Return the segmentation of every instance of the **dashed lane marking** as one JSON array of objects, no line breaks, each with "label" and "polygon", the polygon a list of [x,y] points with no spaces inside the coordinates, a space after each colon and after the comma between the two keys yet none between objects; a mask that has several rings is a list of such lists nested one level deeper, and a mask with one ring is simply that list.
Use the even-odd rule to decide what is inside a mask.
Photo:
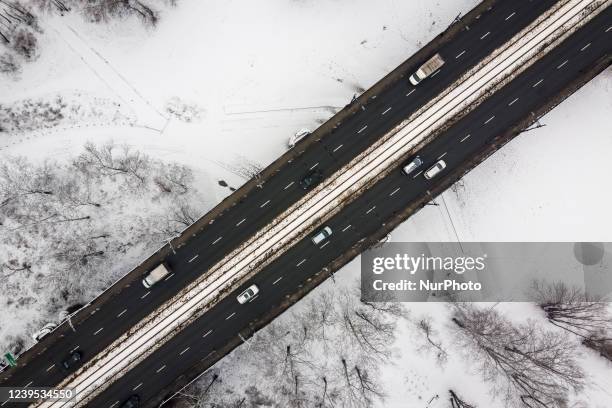
[{"label": "dashed lane marking", "polygon": [[566,65],[568,62],[568,60],[565,60],[565,61],[561,63],[561,64],[556,67],[556,69],[559,69]]},{"label": "dashed lane marking", "polygon": [[534,88],[541,84],[543,81],[543,79],[541,79],[533,85],[532,84],[532,88]]},{"label": "dashed lane marking", "polygon": [[32,381],[28,382],[24,387],[24,388],[29,386],[34,382]]},{"label": "dashed lane marking", "polygon": [[46,372],[48,372],[55,367],[55,364],[54,364],[50,366],[46,369]]},{"label": "dashed lane marking", "polygon": [[430,78],[432,78],[436,76],[441,70],[442,69],[439,69],[433,73]]},{"label": "dashed lane marking", "polygon": [[141,299],[143,299],[147,297],[150,293],[151,292],[146,292],[142,297],[141,295]]},{"label": "dashed lane marking", "polygon": [[392,196],[397,193],[400,189],[400,187],[397,188],[390,193],[389,196]]},{"label": "dashed lane marking", "polygon": [[191,347],[188,347],[186,348],[182,351],[178,354],[181,355],[182,355],[187,352],[190,348]]},{"label": "dashed lane marking", "polygon": [[495,118],[495,115],[492,116],[484,122],[485,126],[487,124]]},{"label": "dashed lane marking", "polygon": [[304,259],[300,261],[296,266],[297,267],[301,266],[302,264],[306,262],[306,259]]},{"label": "dashed lane marking", "polygon": [[226,317],[225,320],[228,320],[232,318],[236,313],[237,312],[233,312],[233,313]]},{"label": "dashed lane marking", "polygon": [[104,328],[101,328],[99,329],[95,332],[93,334],[94,336],[101,332],[103,329]]},{"label": "dashed lane marking", "polygon": [[170,279],[174,276],[174,273],[171,273],[171,274],[167,276],[167,277],[163,280],[166,281]]},{"label": "dashed lane marking", "polygon": [[439,156],[438,156],[436,160],[439,160],[446,156],[448,152],[446,152],[444,153]]},{"label": "dashed lane marking", "polygon": [[113,408],[114,407],[118,404],[119,404],[120,401],[116,401],[116,402],[109,406],[109,408]]},{"label": "dashed lane marking", "polygon": [[393,107],[391,107],[387,108],[384,112],[383,110],[382,115],[384,115],[389,112],[392,108]]},{"label": "dashed lane marking", "polygon": [[509,103],[508,106],[512,106],[515,102],[519,100],[518,96],[517,98],[516,98]]},{"label": "dashed lane marking", "polygon": [[206,332],[202,337],[204,338],[211,334],[213,330],[210,330]]},{"label": "dashed lane marking", "polygon": [[410,96],[413,92],[415,92],[416,89],[412,89],[411,91],[406,94],[406,97]]},{"label": "dashed lane marking", "polygon": [[608,27],[605,31],[606,33],[612,30],[612,26]]},{"label": "dashed lane marking", "polygon": [[279,282],[279,281],[283,279],[283,276],[282,276],[278,278],[271,284],[274,285]]},{"label": "dashed lane marking", "polygon": [[164,365],[161,367],[157,370],[156,369],[156,373],[160,373],[162,371],[166,368],[166,365]]},{"label": "dashed lane marking", "polygon": [[343,230],[342,228],[342,232],[344,232],[350,228],[351,226],[351,224],[347,225]]},{"label": "dashed lane marking", "polygon": [[488,32],[484,34],[484,35],[480,37],[480,40],[482,40],[487,37],[490,33],[490,31],[488,31]]},{"label": "dashed lane marking", "polygon": [[415,174],[412,178],[415,179],[421,174],[422,174],[423,171],[419,171],[419,172]]},{"label": "dashed lane marking", "polygon": [[284,187],[284,191],[285,190],[292,186],[295,182],[293,180],[292,182],[288,184],[288,185]]},{"label": "dashed lane marking", "polygon": [[242,220],[238,222],[235,226],[237,227],[241,225],[245,220],[246,222],[246,218],[243,218]]},{"label": "dashed lane marking", "polygon": [[266,202],[261,205],[260,204],[260,208],[262,208],[268,205],[270,201],[271,200],[267,200]]},{"label": "dashed lane marking", "polygon": [[321,246],[320,245],[320,249],[322,249],[330,243],[330,241],[328,241]]},{"label": "dashed lane marking", "polygon": [[589,43],[587,44],[580,49],[581,52],[587,49],[591,44],[592,43]]},{"label": "dashed lane marking", "polygon": [[119,318],[124,314],[126,313],[127,309],[125,309],[119,313],[116,317]]},{"label": "dashed lane marking", "polygon": [[313,169],[318,166],[319,162],[316,163],[312,166],[308,169],[310,170],[314,170]]},{"label": "dashed lane marking", "polygon": [[213,241],[211,245],[214,245],[220,241],[223,237],[221,236],[219,237],[214,241]]},{"label": "dashed lane marking", "polygon": [[462,52],[457,55],[456,56],[455,58],[457,59],[461,57],[466,51],[464,49]]},{"label": "dashed lane marking", "polygon": [[198,254],[194,256],[187,262],[190,263],[194,261],[194,260],[198,258],[199,254]]},{"label": "dashed lane marking", "polygon": [[139,384],[131,390],[135,391],[143,385],[143,383],[141,383]]},{"label": "dashed lane marking", "polygon": [[357,133],[359,134],[363,132],[367,127],[367,125],[366,125],[360,129]]},{"label": "dashed lane marking", "polygon": [[377,206],[375,206],[371,207],[368,211],[367,209],[366,214],[368,214],[373,211],[376,207]]},{"label": "dashed lane marking", "polygon": [[71,353],[75,351],[79,348],[79,345],[77,345],[77,346],[70,350],[70,354]]},{"label": "dashed lane marking", "polygon": [[513,17],[516,13],[517,12],[513,12],[505,18],[505,22],[506,21]]},{"label": "dashed lane marking", "polygon": [[333,150],[332,152],[334,153],[338,150],[343,147],[343,144],[341,144],[334,149]]}]

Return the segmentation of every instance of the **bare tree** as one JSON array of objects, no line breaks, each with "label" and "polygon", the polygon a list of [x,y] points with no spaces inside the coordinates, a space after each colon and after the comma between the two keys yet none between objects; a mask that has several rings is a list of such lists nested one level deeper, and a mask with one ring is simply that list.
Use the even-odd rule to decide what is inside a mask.
[{"label": "bare tree", "polygon": [[477,408],[474,406],[469,404],[460,398],[453,390],[449,390],[450,397],[449,400],[451,404],[451,408]]},{"label": "bare tree", "polygon": [[544,311],[549,322],[581,338],[584,344],[600,353],[605,358],[612,361],[612,318],[609,313],[609,303],[600,298],[590,296],[581,289],[574,287],[569,287],[564,283],[560,282],[551,284],[544,281],[534,281],[532,285],[533,296],[539,307]]},{"label": "bare tree", "polygon": [[431,318],[427,317],[424,317],[414,322],[417,329],[417,332],[425,336],[425,341],[423,346],[418,349],[435,353],[437,363],[440,365],[444,365],[448,359],[448,354],[446,350],[443,346],[440,340],[434,339],[438,335],[431,322]]},{"label": "bare tree", "polygon": [[575,344],[567,337],[556,332],[543,330],[532,322],[521,325],[515,325],[491,308],[479,308],[471,304],[459,303],[454,304],[453,324],[459,344],[472,361],[476,361],[484,378],[491,382],[494,393],[503,396],[507,404],[514,406],[520,405],[531,408],[564,407],[570,392],[582,389],[584,385],[584,373],[575,358],[578,354]]}]

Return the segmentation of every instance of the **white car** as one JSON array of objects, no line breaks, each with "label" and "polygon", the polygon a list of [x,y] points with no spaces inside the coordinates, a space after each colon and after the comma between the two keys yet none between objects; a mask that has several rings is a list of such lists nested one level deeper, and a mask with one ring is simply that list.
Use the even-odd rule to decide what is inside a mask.
[{"label": "white car", "polygon": [[259,291],[258,287],[254,284],[253,284],[239,295],[237,297],[237,301],[241,304],[243,304],[253,299],[259,292]]},{"label": "white car", "polygon": [[47,323],[44,327],[37,332],[32,335],[32,337],[35,341],[39,341],[54,330],[57,326],[57,324],[53,323]]},{"label": "white car", "polygon": [[426,171],[424,173],[424,177],[427,179],[431,179],[441,172],[443,170],[446,168],[446,163],[442,160],[440,160],[437,162],[431,167]]},{"label": "white car", "polygon": [[312,238],[312,242],[316,245],[317,245],[324,241],[332,235],[332,230],[330,227],[326,226],[317,232]]},{"label": "white car", "polygon": [[292,149],[298,142],[311,133],[309,129],[302,129],[297,132],[289,139],[288,146]]}]

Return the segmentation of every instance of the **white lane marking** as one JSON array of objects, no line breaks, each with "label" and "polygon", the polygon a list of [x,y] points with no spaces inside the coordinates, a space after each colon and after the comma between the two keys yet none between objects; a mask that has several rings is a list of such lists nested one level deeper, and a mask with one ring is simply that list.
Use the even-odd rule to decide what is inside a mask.
[{"label": "white lane marking", "polygon": [[70,354],[71,353],[75,351],[79,348],[79,345],[77,345],[77,346],[70,350]]},{"label": "white lane marking", "polygon": [[344,232],[350,228],[351,226],[351,224],[347,225],[343,230],[342,228],[342,232]]},{"label": "white lane marking", "polygon": [[462,142],[463,142],[468,139],[471,135],[469,134],[467,135],[463,138],[459,141]]},{"label": "white lane marking", "polygon": [[384,115],[389,112],[392,108],[393,107],[391,107],[387,108],[384,112],[383,110],[382,115]]},{"label": "white lane marking", "polygon": [[509,103],[508,106],[512,106],[515,102],[519,100],[518,96],[517,98],[516,98]]},{"label": "white lane marking", "polygon": [[55,368],[55,364],[54,364],[50,366],[45,370],[48,372],[52,369],[53,369],[54,366]]},{"label": "white lane marking", "polygon": [[505,18],[505,22],[506,21],[513,17],[516,13],[517,12],[513,12]]},{"label": "white lane marking", "polygon": [[412,89],[411,91],[406,94],[406,98],[407,97],[410,95],[414,92],[415,92],[416,89]]},{"label": "white lane marking", "polygon": [[581,52],[588,48],[591,44],[592,43],[589,43],[587,44],[579,50],[581,51]]},{"label": "white lane marking", "polygon": [[533,85],[532,84],[532,88],[534,88],[541,84],[543,81],[543,79],[541,79]]},{"label": "white lane marking", "polygon": [[151,292],[146,292],[142,297],[141,295],[141,299],[143,299],[147,297],[150,293]]},{"label": "white lane marking", "polygon": [[492,116],[484,122],[485,126],[487,124],[495,118],[495,115]]},{"label": "white lane marking", "polygon": [[456,56],[455,58],[457,59],[461,57],[466,51],[464,49],[462,52],[457,55]]},{"label": "white lane marking", "polygon": [[292,181],[292,182],[288,184],[288,185],[284,187],[284,190],[288,189],[290,187],[294,184],[294,181]]},{"label": "white lane marking", "polygon": [[444,153],[439,156],[438,157],[436,160],[440,160],[441,159],[445,156],[446,156],[448,152],[446,152]]},{"label": "white lane marking", "polygon": [[183,351],[182,351],[178,354],[181,355],[182,355],[190,349],[190,347],[185,348]]},{"label": "white lane marking", "polygon": [[117,405],[120,401],[116,401],[116,402],[109,406],[109,408],[112,408]]},{"label": "white lane marking", "polygon": [[334,152],[334,153],[338,150],[343,147],[343,144],[341,144],[335,148],[332,152]]},{"label": "white lane marking", "polygon": [[212,329],[208,331],[202,336],[204,338],[211,334],[213,330]]},{"label": "white lane marking", "polygon": [[189,263],[193,262],[194,260],[198,258],[199,254],[196,254],[195,256],[191,258],[188,262]]},{"label": "white lane marking", "polygon": [[126,313],[127,309],[124,309],[123,311],[119,313],[116,317],[119,318],[124,314]]},{"label": "white lane marking", "polygon": [[412,178],[414,179],[418,177],[423,171],[419,171],[419,172],[415,174]]},{"label": "white lane marking", "polygon": [[318,166],[319,162],[316,163],[312,166],[308,169],[310,170],[314,170],[313,169]]},{"label": "white lane marking", "polygon": [[248,301],[249,303],[253,302],[257,297],[258,299],[259,294],[257,294]]},{"label": "white lane marking", "polygon": [[171,274],[167,276],[167,277],[163,280],[166,281],[173,277],[174,275],[174,273],[171,273]]},{"label": "white lane marking", "polygon": [[363,127],[357,132],[358,134],[364,131],[367,127],[367,125],[366,125]]},{"label": "white lane marking", "polygon": [[214,241],[213,241],[211,245],[214,245],[220,241],[223,237],[221,236],[219,237]]},{"label": "white lane marking", "polygon": [[143,383],[141,383],[139,384],[131,390],[135,391],[143,385]]},{"label": "white lane marking", "polygon": [[11,398],[8,399],[1,404],[0,405],[0,406],[4,406],[10,399]]},{"label": "white lane marking", "polygon": [[371,207],[368,211],[367,209],[366,214],[368,214],[376,208],[376,206]]},{"label": "white lane marking", "polygon": [[389,196],[392,196],[397,193],[400,189],[400,187],[397,188],[390,193]]},{"label": "white lane marking", "polygon": [[302,264],[306,262],[306,259],[304,259],[300,261],[296,266],[297,267],[301,266]]},{"label": "white lane marking", "polygon": [[487,37],[490,33],[490,31],[488,31],[488,32],[484,34],[484,35],[480,37],[480,40],[482,40]]},{"label": "white lane marking", "polygon": [[281,277],[277,278],[272,284],[274,285],[280,281],[283,277],[282,275]]},{"label": "white lane marking", "polygon": [[95,332],[93,334],[94,336],[101,332],[103,329],[104,328],[101,328],[99,329]]},{"label": "white lane marking", "polygon": [[24,388],[27,387],[33,383],[33,381],[31,381],[27,383],[24,387]]},{"label": "white lane marking", "polygon": [[237,312],[233,312],[233,313],[226,317],[225,320],[228,320],[232,318],[236,313]]},{"label": "white lane marking", "polygon": [[320,245],[320,249],[322,249],[330,243],[330,241],[328,241],[321,246]]},{"label": "white lane marking", "polygon": [[442,69],[439,69],[433,73],[430,78],[432,78],[436,76],[441,70]]},{"label": "white lane marking", "polygon": [[260,208],[262,208],[266,206],[268,203],[269,205],[270,200],[267,200],[266,202],[261,205],[260,204]]},{"label": "white lane marking", "polygon": [[166,368],[166,365],[164,365],[161,367],[157,370],[156,369],[156,373],[158,373],[162,371]]},{"label": "white lane marking", "polygon": [[611,29],[612,31],[612,26],[608,27],[605,31],[606,33],[610,31]]},{"label": "white lane marking", "polygon": [[565,60],[565,61],[556,67],[556,69],[560,69],[561,68],[568,63],[568,60]]}]

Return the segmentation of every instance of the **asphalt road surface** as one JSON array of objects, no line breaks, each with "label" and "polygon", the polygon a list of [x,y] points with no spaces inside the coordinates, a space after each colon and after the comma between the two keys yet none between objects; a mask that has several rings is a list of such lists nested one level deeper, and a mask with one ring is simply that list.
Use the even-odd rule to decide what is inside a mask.
[{"label": "asphalt road surface", "polygon": [[[316,246],[308,239],[303,240],[167,343],[97,397],[88,407],[105,408],[116,406],[132,395],[139,395],[143,402],[153,397],[202,359],[219,349],[253,321],[280,303],[285,296],[294,293],[304,282],[361,239],[379,230],[383,223],[421,196],[436,183],[436,179],[426,180],[420,172],[406,177],[399,168],[368,190],[325,224],[334,231],[329,240]],[[494,137],[518,122],[562,90],[583,71],[587,69],[603,56],[612,54],[612,8],[608,8],[584,27],[575,33],[554,50],[492,96],[481,105],[417,153],[424,161],[422,168],[426,169],[442,157],[447,162],[447,171],[468,160]],[[400,111],[402,103],[410,103],[411,97],[402,92],[403,99],[389,99],[375,106],[370,106],[358,127],[368,125],[365,134],[352,135],[353,139],[372,138],[379,132],[378,123],[387,119],[384,113],[388,108]],[[234,297],[252,283],[259,285],[260,293],[253,301],[245,305],[239,305]],[[417,90],[423,91],[446,74],[443,70],[434,80],[427,80]],[[354,142],[345,139],[347,145]]]}]

